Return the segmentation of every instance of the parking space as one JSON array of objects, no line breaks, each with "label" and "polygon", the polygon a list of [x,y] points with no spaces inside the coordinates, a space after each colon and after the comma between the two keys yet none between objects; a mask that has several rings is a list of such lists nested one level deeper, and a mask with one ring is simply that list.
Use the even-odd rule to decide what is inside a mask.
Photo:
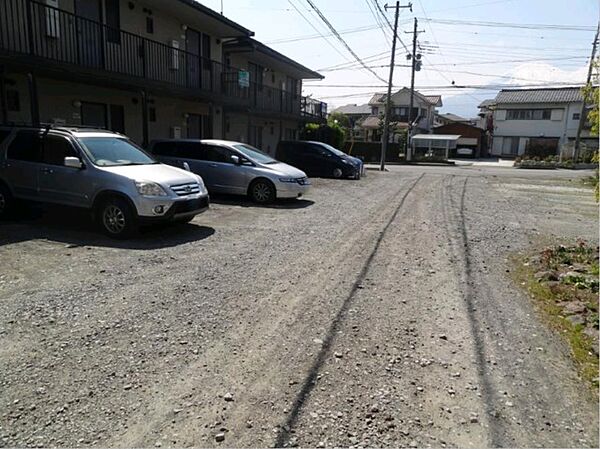
[{"label": "parking space", "polygon": [[[505,445],[564,445],[581,438],[591,445],[597,443],[597,408],[583,396],[564,349],[535,318],[535,311],[506,275],[509,253],[527,247],[539,234],[571,237],[575,225],[579,236],[595,239],[598,221],[586,219],[596,207],[571,174],[537,173],[528,181],[523,171],[483,168],[393,167],[386,173],[371,171],[361,180],[315,179],[306,198],[259,206],[237,196],[215,196],[209,210],[189,223],[147,228],[136,238],[119,242],[96,233],[86,215],[69,210],[31,211],[20,220],[0,223],[0,436],[4,445],[216,446],[224,433],[226,445],[265,446],[296,443],[305,446],[350,444],[348,428],[360,428],[364,443],[378,447],[385,443],[376,427],[360,418],[374,406],[408,427],[388,427],[385,436],[396,445],[445,443],[459,445],[467,440]],[[486,426],[472,425],[465,435],[462,413],[439,413],[440,408],[457,406],[476,414]],[[515,409],[532,417],[517,425],[499,391],[508,391]],[[546,189],[575,185],[561,193],[570,196],[557,210]],[[554,415],[552,436],[522,431],[542,424]],[[488,422],[487,407],[501,409],[500,418]],[[551,405],[556,394],[575,399]],[[432,424],[425,429],[414,420],[415,416]],[[509,319],[517,323],[509,329],[500,325]],[[545,351],[529,353],[527,348],[543,346]],[[545,186],[522,191],[521,184]],[[462,372],[461,377],[448,377],[449,370]],[[498,348],[497,341],[512,349],[509,353]],[[537,388],[552,382],[553,392]],[[444,333],[443,345],[431,336]]]}]

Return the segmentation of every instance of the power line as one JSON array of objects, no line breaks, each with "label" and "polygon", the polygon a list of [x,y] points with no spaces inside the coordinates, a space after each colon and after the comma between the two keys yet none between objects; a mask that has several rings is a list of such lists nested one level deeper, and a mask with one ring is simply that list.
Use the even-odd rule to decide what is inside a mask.
[{"label": "power line", "polygon": [[[332,33],[321,33],[317,34],[303,35],[292,37],[274,40],[266,42],[264,43],[269,44],[273,44],[290,43],[309,40],[318,39],[324,37],[332,37],[335,35]],[[351,28],[339,31],[339,34],[342,35],[358,33],[376,30],[380,28],[380,26],[369,25],[353,28]]]},{"label": "power line", "polygon": [[492,0],[494,1],[490,1],[481,3],[476,3],[458,6],[458,7],[447,8],[439,10],[429,11],[432,12],[444,12],[452,10],[457,10],[461,9],[472,8],[481,6],[485,6],[493,4],[501,3],[505,3],[514,1],[516,0]]},{"label": "power line", "polygon": [[488,27],[512,28],[527,29],[557,30],[564,31],[595,31],[595,27],[571,25],[545,24],[527,24],[486,21],[471,21],[451,19],[446,19],[428,18],[426,14],[424,20],[438,24],[449,25],[471,26]]},{"label": "power line", "polygon": [[[587,60],[589,56],[571,56],[569,57],[559,57],[518,59],[494,60],[463,61],[451,63],[429,63],[426,67],[447,66],[469,66],[493,64],[512,63],[547,61],[558,61],[581,60]],[[318,71],[322,72],[346,70],[352,70],[358,67],[355,64],[347,67],[336,67],[328,69],[321,69]],[[379,65],[375,66],[368,66],[371,68],[382,68],[389,67],[389,65]],[[386,57],[380,57],[369,62],[376,62],[380,60],[387,59]],[[320,80],[306,80],[305,83],[313,82],[317,82]]]},{"label": "power line", "polygon": [[388,45],[390,45],[389,35],[385,32],[384,26],[376,12],[373,8],[370,0],[365,0],[371,14],[375,20],[378,25],[378,28],[382,30],[381,31],[384,36],[384,38]]},{"label": "power line", "polygon": [[382,78],[374,71],[365,64],[362,60],[346,42],[339,33],[322,13],[315,5],[312,0],[305,0],[317,14],[321,19],[327,26],[335,36],[361,65],[364,68],[372,74],[378,79],[384,82],[387,82]]},{"label": "power line", "polygon": [[[494,83],[486,84],[448,85],[436,85],[418,86],[414,89],[450,89],[454,90],[468,88],[473,88],[473,89],[494,87],[501,88],[512,88],[538,86],[543,86],[547,87],[552,86],[566,86],[583,85],[583,81],[579,82],[562,82],[546,81],[534,82],[537,81],[532,79],[533,83],[525,84]],[[386,88],[387,85],[349,85],[312,85],[309,87],[338,88],[359,88],[382,89]],[[394,85],[395,88],[401,88],[405,86]]]},{"label": "power line", "polygon": [[[379,0],[374,0],[374,3],[382,17],[384,18],[393,34],[394,29],[392,25],[387,16],[381,7],[378,1]],[[410,50],[402,40],[398,34],[397,36],[398,40],[404,48],[407,53],[410,53]]]},{"label": "power line", "polygon": [[323,39],[339,54],[344,58],[344,59],[349,60],[346,55],[345,55],[334,46],[322,33],[298,8],[291,0],[288,0],[288,2],[298,13]]}]

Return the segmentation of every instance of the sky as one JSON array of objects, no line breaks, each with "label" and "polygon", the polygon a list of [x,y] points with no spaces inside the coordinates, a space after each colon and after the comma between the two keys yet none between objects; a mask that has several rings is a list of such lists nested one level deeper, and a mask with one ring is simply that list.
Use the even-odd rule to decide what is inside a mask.
[{"label": "sky", "polygon": [[[441,95],[444,106],[439,110],[471,118],[478,114],[477,106],[483,99],[494,98],[499,89],[510,86],[576,85],[585,82],[595,31],[600,15],[599,0],[412,0],[412,11],[402,8],[399,17],[399,39],[410,49],[414,19],[419,20],[418,50],[422,55],[422,70],[416,73],[415,88],[426,95]],[[255,32],[255,38],[291,58],[325,76],[321,81],[308,80],[303,83],[303,94],[327,102],[330,110],[342,105],[367,103],[373,92],[386,91],[391,51],[391,30],[381,17],[374,14],[376,0],[222,0],[224,15]],[[406,58],[407,50],[399,41],[393,79],[395,87],[410,86],[410,69]],[[360,67],[348,49],[334,37],[328,27],[311,7],[310,1],[316,6],[357,56],[362,59],[371,71]],[[221,0],[200,0],[203,4],[217,11],[221,11]],[[385,12],[391,24],[394,20],[393,9]],[[382,10],[386,0],[378,0]],[[493,22],[483,27],[480,22]]]}]

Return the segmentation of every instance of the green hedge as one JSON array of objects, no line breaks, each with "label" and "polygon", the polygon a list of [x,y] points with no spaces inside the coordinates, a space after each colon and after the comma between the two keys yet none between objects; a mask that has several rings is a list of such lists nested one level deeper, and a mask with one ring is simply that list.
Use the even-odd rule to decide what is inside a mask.
[{"label": "green hedge", "polygon": [[[381,143],[377,142],[351,142],[346,142],[341,150],[368,163],[379,163],[381,159]],[[389,143],[386,153],[386,162],[400,162],[404,156],[404,149],[402,145],[398,143]]]}]

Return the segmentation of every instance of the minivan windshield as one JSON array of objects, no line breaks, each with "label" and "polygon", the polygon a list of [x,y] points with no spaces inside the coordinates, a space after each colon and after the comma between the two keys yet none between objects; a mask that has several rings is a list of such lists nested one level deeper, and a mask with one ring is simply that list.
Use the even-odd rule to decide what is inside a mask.
[{"label": "minivan windshield", "polygon": [[98,166],[114,166],[137,165],[157,164],[158,162],[130,141],[126,139],[118,137],[82,137],[79,139],[85,148],[93,163]]},{"label": "minivan windshield", "polygon": [[262,164],[274,164],[279,162],[271,157],[265,153],[249,145],[243,144],[237,144],[232,146],[240,152],[249,159],[257,163]]},{"label": "minivan windshield", "polygon": [[320,145],[326,148],[338,156],[347,156],[345,153],[325,143],[320,143]]}]

